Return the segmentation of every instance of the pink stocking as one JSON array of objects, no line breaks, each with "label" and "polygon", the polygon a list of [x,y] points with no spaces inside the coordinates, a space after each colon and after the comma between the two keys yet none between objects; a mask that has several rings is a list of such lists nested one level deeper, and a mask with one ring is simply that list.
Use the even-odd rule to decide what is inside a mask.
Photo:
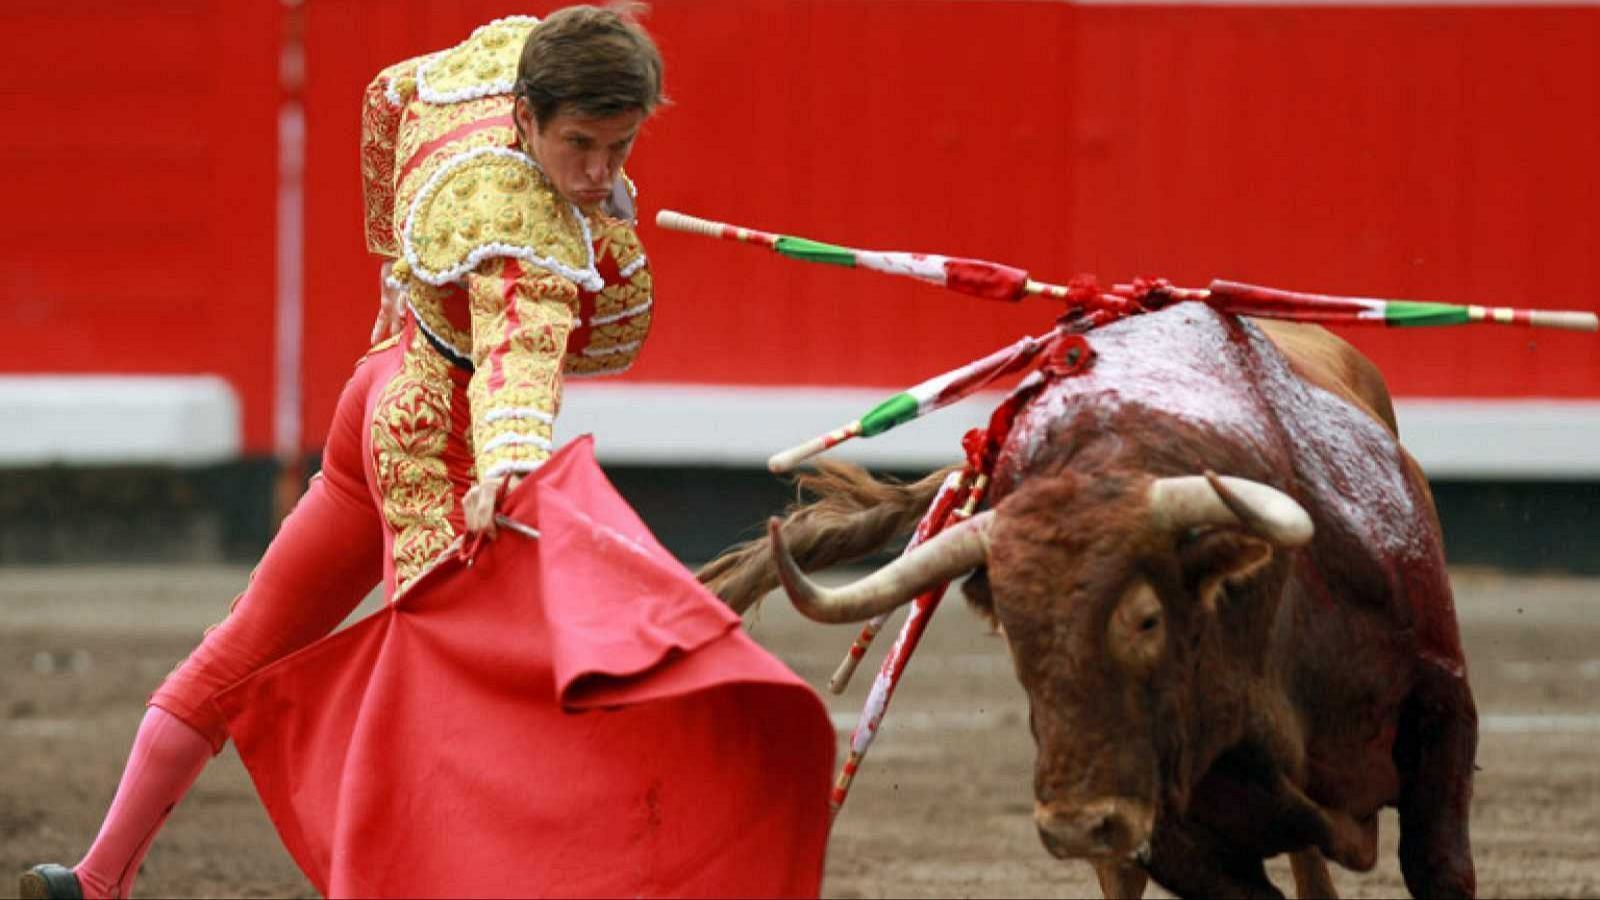
[{"label": "pink stocking", "polygon": [[141,862],[163,823],[214,754],[211,742],[198,731],[159,707],[150,707],[139,727],[122,779],[96,841],[74,870],[86,898],[128,898]]}]

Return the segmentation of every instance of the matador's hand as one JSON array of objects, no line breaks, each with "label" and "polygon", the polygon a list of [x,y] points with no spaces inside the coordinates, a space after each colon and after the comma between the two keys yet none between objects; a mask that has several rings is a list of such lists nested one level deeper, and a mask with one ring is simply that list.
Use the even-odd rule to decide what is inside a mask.
[{"label": "matador's hand", "polygon": [[516,476],[494,478],[476,484],[468,490],[462,501],[466,531],[471,534],[483,533],[485,537],[494,538],[497,534],[495,515],[499,501],[520,479]]},{"label": "matador's hand", "polygon": [[380,269],[380,306],[371,334],[371,343],[375,344],[401,331],[404,321],[404,295],[391,277],[394,261],[386,260]]}]

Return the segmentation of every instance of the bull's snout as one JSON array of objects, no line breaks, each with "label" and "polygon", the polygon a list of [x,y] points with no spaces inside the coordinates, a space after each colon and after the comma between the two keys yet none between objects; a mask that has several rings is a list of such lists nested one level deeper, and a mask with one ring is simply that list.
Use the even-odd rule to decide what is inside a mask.
[{"label": "bull's snout", "polygon": [[1094,857],[1126,857],[1148,841],[1153,827],[1153,811],[1146,805],[1137,801],[1118,798],[1069,807],[1057,804],[1036,804],[1034,817],[1042,841],[1051,854],[1060,859]]}]

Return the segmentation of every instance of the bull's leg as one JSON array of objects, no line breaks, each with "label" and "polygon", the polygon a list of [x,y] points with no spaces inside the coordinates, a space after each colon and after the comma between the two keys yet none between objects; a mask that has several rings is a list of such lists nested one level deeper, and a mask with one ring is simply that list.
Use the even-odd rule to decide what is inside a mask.
[{"label": "bull's leg", "polygon": [[1475,876],[1468,826],[1477,735],[1477,713],[1466,679],[1425,663],[1404,711],[1395,749],[1396,762],[1402,776],[1402,790],[1398,805],[1400,818],[1399,860],[1408,889],[1415,897],[1469,897],[1475,894]]},{"label": "bull's leg", "polygon": [[1121,861],[1104,861],[1093,864],[1103,896],[1108,900],[1115,898],[1128,898],[1128,900],[1141,900],[1148,880],[1148,875],[1134,864]]},{"label": "bull's leg", "polygon": [[1158,827],[1151,840],[1151,848],[1145,867],[1151,878],[1176,895],[1184,897],[1225,897],[1252,900],[1267,898],[1282,900],[1284,895],[1268,880],[1260,858],[1229,854],[1219,841],[1195,827]]},{"label": "bull's leg", "polygon": [[1209,824],[1230,835],[1247,835],[1266,854],[1314,848],[1332,860],[1357,871],[1367,871],[1375,865],[1377,852],[1377,821],[1375,815],[1359,822],[1342,810],[1327,808],[1315,802],[1282,771],[1268,773],[1263,779],[1237,769],[1247,756],[1235,755],[1220,760],[1196,788],[1195,805],[1208,810]]},{"label": "bull's leg", "polygon": [[1376,864],[1377,846],[1377,821],[1375,815],[1359,822],[1346,812],[1321,806],[1304,794],[1302,790],[1285,776],[1280,775],[1275,786],[1276,813],[1281,826],[1288,835],[1298,836],[1341,865],[1356,871],[1368,871]]},{"label": "bull's leg", "polygon": [[1338,894],[1332,880],[1325,860],[1319,851],[1313,847],[1290,854],[1290,864],[1296,887],[1296,894],[1299,900],[1337,900]]}]

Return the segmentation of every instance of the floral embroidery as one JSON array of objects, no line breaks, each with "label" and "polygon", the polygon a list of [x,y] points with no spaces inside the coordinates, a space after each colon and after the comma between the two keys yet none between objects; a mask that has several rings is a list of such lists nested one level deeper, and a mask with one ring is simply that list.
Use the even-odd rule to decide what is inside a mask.
[{"label": "floral embroidery", "polygon": [[402,246],[414,276],[435,286],[457,280],[491,257],[513,257],[548,269],[594,290],[603,284],[594,268],[594,251],[586,216],[560,199],[533,161],[520,151],[483,146],[449,159],[416,195],[402,238]]},{"label": "floral embroidery", "polygon": [[474,414],[473,434],[478,470],[485,473],[507,471],[506,465],[540,462],[550,454],[553,422],[561,403],[561,359],[573,326],[578,291],[570,280],[512,259],[494,259],[467,278],[473,318],[474,373],[469,385],[469,398]]},{"label": "floral embroidery", "polygon": [[451,431],[451,394],[453,386],[447,362],[427,345],[419,334],[414,333],[405,353],[401,369],[387,385],[376,404],[371,425],[374,465],[384,518],[394,534],[394,561],[397,587],[403,588],[455,538],[454,530],[447,519],[455,504],[444,455]]}]

